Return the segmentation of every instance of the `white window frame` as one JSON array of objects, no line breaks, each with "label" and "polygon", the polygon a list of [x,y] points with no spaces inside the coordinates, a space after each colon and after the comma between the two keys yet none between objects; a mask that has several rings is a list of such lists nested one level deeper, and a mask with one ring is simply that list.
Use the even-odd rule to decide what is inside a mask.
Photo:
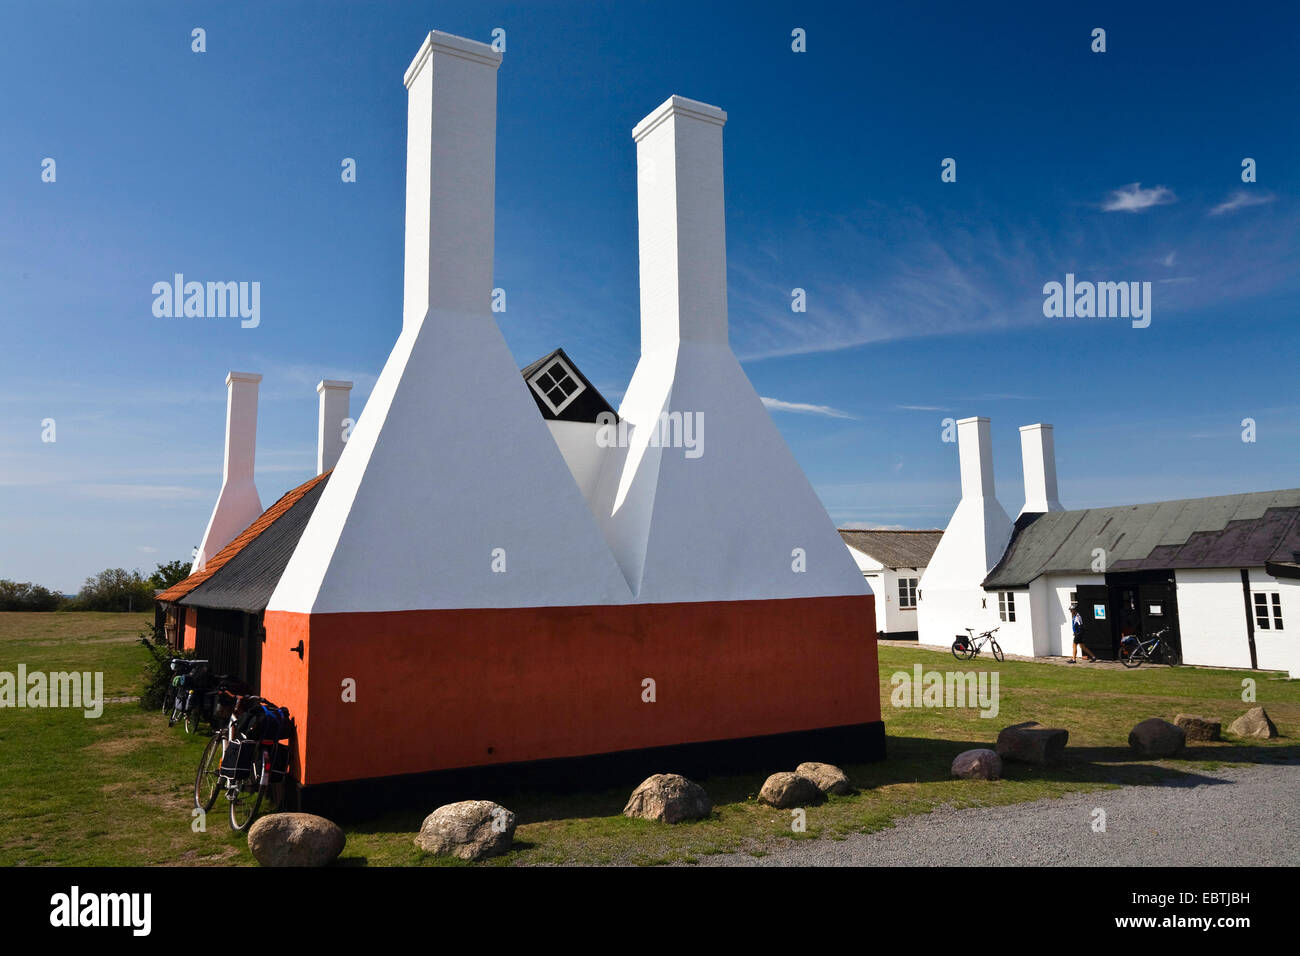
[{"label": "white window frame", "polygon": [[1015,591],[999,591],[998,594],[1000,620],[1007,623],[1012,623],[1016,622]]},{"label": "white window frame", "polygon": [[1276,591],[1252,591],[1252,614],[1256,631],[1280,632],[1284,630],[1284,622],[1281,605],[1281,593]]},{"label": "white window frame", "polygon": [[[558,415],[585,391],[586,387],[581,379],[561,356],[556,356],[529,379],[529,385],[553,413]],[[537,384],[536,380],[553,369],[558,364],[564,372],[577,386],[576,390],[557,405],[552,402],[544,390]]]},{"label": "white window frame", "polygon": [[913,610],[917,608],[919,584],[919,577],[909,577],[901,576],[897,578],[899,610]]}]

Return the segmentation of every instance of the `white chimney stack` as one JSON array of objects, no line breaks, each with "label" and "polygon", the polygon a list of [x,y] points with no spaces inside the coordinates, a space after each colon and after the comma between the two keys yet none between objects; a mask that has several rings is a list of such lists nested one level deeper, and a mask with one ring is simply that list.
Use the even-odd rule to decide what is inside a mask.
[{"label": "white chimney stack", "polygon": [[1064,510],[1058,498],[1058,492],[1054,448],[1053,425],[1040,423],[1020,427],[1025,496],[1025,502],[1020,513],[1041,513]]},{"label": "white chimney stack", "polygon": [[918,612],[918,628],[922,640],[931,644],[950,640],[969,626],[984,627],[987,621],[996,623],[997,601],[989,608],[989,595],[982,589],[982,581],[1003,556],[1014,529],[1013,523],[996,498],[989,421],[986,417],[973,417],[957,421],[961,498],[922,576]]},{"label": "white chimney stack", "polygon": [[193,571],[202,570],[209,559],[223,548],[259,516],[263,511],[254,482],[258,390],[262,375],[231,371],[226,378],[228,391],[225,444],[222,487],[192,567]]},{"label": "white chimney stack", "polygon": [[404,74],[408,95],[408,126],[403,331],[421,322],[430,310],[458,313],[480,313],[489,311],[493,276],[496,101],[496,71],[503,57],[488,45],[433,30]]},{"label": "white chimney stack", "polygon": [[323,380],[316,386],[319,398],[317,475],[322,474],[335,466],[343,450],[348,432],[349,404],[350,393],[353,383],[348,381]]},{"label": "white chimney stack", "polygon": [[728,345],[722,130],[728,116],[722,109],[674,95],[634,127],[633,136],[637,146],[642,354],[683,342]]},{"label": "white chimney stack", "polygon": [[990,432],[990,419],[986,417],[973,417],[957,421],[962,499],[995,498],[995,491]]}]

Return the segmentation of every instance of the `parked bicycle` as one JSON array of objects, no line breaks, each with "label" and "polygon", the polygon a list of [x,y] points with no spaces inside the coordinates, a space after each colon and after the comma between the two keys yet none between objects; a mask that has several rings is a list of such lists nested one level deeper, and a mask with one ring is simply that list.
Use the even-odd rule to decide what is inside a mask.
[{"label": "parked bicycle", "polygon": [[993,635],[1001,628],[996,627],[988,631],[975,635],[973,628],[967,628],[967,635],[957,635],[952,645],[952,654],[959,660],[971,660],[980,654],[986,644],[996,660],[1000,662],[1004,660],[1004,654]]},{"label": "parked bicycle", "polygon": [[208,661],[182,658],[173,658],[170,662],[170,669],[175,674],[164,698],[163,712],[168,715],[168,726],[173,726],[178,722],[183,722],[186,732],[193,733],[198,729],[200,713],[196,705],[196,698],[209,684]]},{"label": "parked bicycle", "polygon": [[223,725],[216,729],[199,762],[194,789],[195,807],[207,813],[214,807],[219,796],[224,793],[228,803],[231,828],[237,832],[245,831],[256,817],[265,798],[277,806],[283,806],[292,724],[288,710],[254,695],[240,695],[221,689],[216,713],[229,715]]},{"label": "parked bicycle", "polygon": [[1119,650],[1120,660],[1126,668],[1138,668],[1143,662],[1162,663],[1172,666],[1181,665],[1181,654],[1167,637],[1170,627],[1166,627],[1158,630],[1145,640],[1132,635],[1125,637],[1121,642]]}]

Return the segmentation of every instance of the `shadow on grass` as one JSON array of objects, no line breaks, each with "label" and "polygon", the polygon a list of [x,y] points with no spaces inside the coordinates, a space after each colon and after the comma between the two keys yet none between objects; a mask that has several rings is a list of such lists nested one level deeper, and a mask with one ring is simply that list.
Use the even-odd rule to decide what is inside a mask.
[{"label": "shadow on grass", "polygon": [[[1189,778],[1208,784],[1223,783],[1216,778],[1205,776],[1194,766],[1178,766],[1183,762],[1222,764],[1268,764],[1300,762],[1300,745],[1251,746],[1227,742],[1216,745],[1195,745],[1187,747],[1167,764],[1139,754],[1126,746],[1067,746],[1061,762],[1043,767],[1007,761],[1004,765],[1004,780],[1127,785],[1175,782],[1184,785]],[[882,763],[858,765],[844,768],[856,785],[865,788],[887,787],[892,784],[950,781],[951,760],[964,750],[990,747],[988,741],[889,737],[890,759]]]},{"label": "shadow on grass", "polygon": [[[1008,762],[1004,767],[1005,781],[1062,785],[1164,785],[1184,787],[1221,785],[1228,782],[1206,774],[1194,763],[1233,764],[1300,762],[1300,746],[1219,745],[1190,747],[1170,763],[1155,763],[1124,746],[1068,747],[1060,764],[1043,767]],[[568,788],[499,786],[472,793],[446,794],[443,802],[467,799],[490,799],[510,808],[520,824],[573,821],[604,817],[619,818],[631,792],[641,780],[628,780],[624,786],[593,788],[576,779]],[[952,758],[964,750],[989,746],[988,741],[890,737],[886,761],[843,766],[858,790],[867,793],[884,787],[954,781],[950,772]],[[694,776],[707,790],[716,808],[753,801],[769,773],[795,768],[771,767],[751,772]],[[349,831],[362,834],[417,833],[424,818],[440,804],[434,801],[393,808],[379,817],[350,824]]]}]

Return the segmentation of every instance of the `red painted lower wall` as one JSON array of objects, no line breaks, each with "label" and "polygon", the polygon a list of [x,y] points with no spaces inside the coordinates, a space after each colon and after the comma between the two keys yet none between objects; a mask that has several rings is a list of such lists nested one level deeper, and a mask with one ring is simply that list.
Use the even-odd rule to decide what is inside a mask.
[{"label": "red painted lower wall", "polygon": [[[268,610],[262,661],[262,695],[292,711],[298,732],[296,770],[300,784],[311,784],[756,736],[880,721],[873,597],[847,596],[767,601],[508,609],[439,610],[309,615]],[[643,679],[654,679],[656,702],[643,702]],[[343,702],[343,681],[355,680],[356,703]],[[303,660],[290,649],[303,641]]]}]

